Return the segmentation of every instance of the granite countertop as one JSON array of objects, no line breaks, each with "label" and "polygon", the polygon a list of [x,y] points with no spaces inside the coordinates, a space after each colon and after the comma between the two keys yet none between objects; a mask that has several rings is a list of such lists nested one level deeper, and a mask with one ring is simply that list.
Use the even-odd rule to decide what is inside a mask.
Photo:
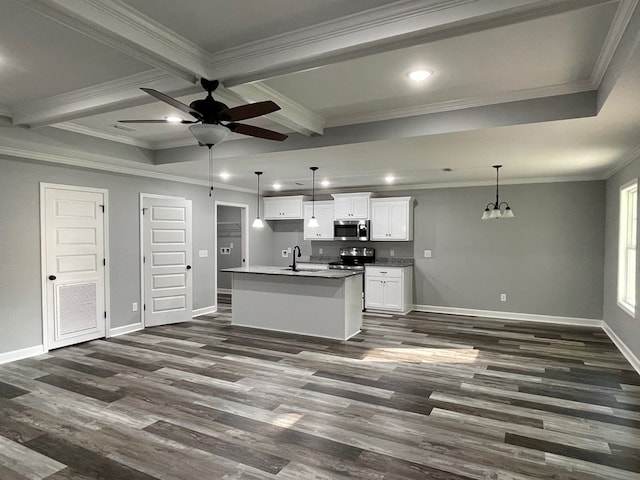
[{"label": "granite countertop", "polygon": [[220,270],[221,272],[258,274],[287,276],[304,277],[327,278],[339,279],[349,277],[355,275],[362,275],[364,271],[335,270],[321,269],[314,269],[293,271],[285,267],[271,266],[250,266],[248,267],[229,268]]},{"label": "granite countertop", "polygon": [[388,268],[397,267],[409,267],[414,265],[414,264],[413,260],[409,261],[395,261],[391,262],[387,261],[374,261],[376,262],[365,264],[369,266],[384,267],[390,267]]}]

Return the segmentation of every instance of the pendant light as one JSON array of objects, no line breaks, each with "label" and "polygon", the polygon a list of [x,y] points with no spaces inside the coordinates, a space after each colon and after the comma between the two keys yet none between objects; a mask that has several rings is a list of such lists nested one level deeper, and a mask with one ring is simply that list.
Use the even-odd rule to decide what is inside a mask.
[{"label": "pendant light", "polygon": [[257,175],[257,216],[252,225],[253,228],[262,228],[264,227],[264,223],[260,217],[260,189],[259,184],[260,180],[260,176],[264,172],[255,171],[257,172],[253,172]]},{"label": "pendant light", "polygon": [[[513,212],[507,202],[499,202],[499,170],[503,165],[492,165],[496,170],[496,199],[495,203],[489,203],[486,207],[481,218],[484,220],[488,219],[513,218],[514,216]],[[501,207],[504,205],[504,209]]]},{"label": "pendant light", "polygon": [[315,228],[319,227],[319,223],[315,216],[315,173],[318,167],[309,167],[312,172],[312,215],[307,225],[310,228]]}]

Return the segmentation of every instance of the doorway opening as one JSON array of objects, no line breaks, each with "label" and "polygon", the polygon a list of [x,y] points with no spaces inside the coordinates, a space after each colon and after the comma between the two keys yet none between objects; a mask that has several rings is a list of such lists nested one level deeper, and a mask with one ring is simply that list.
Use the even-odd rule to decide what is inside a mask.
[{"label": "doorway opening", "polygon": [[215,290],[216,296],[216,305],[219,309],[221,305],[227,305],[231,304],[232,280],[232,274],[227,272],[221,272],[222,269],[249,266],[248,254],[249,250],[248,229],[248,205],[216,201],[215,205],[216,209],[214,239],[214,250],[216,254]]}]

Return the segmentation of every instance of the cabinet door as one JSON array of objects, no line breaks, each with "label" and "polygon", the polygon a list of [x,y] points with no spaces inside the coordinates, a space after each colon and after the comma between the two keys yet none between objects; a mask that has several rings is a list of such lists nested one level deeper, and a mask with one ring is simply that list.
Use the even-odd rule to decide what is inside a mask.
[{"label": "cabinet door", "polygon": [[408,240],[409,219],[408,217],[409,205],[405,202],[396,202],[388,204],[388,238],[395,240]]},{"label": "cabinet door", "polygon": [[384,308],[384,297],[383,282],[384,280],[377,277],[367,277],[365,280],[365,308]]},{"label": "cabinet door", "polygon": [[369,219],[369,197],[354,197],[352,201],[352,207],[351,211],[352,215],[351,218],[358,219]]},{"label": "cabinet door", "polygon": [[324,204],[322,205],[316,205],[316,218],[318,219],[319,225],[318,229],[319,233],[318,237],[324,240],[333,240],[334,236],[334,208],[333,204]]},{"label": "cabinet door", "polygon": [[296,198],[292,198],[282,197],[283,198],[264,199],[264,218],[269,220],[278,219],[299,219],[303,218],[303,214],[302,201],[300,197]]},{"label": "cabinet door", "polygon": [[334,220],[344,220],[351,219],[352,209],[352,205],[353,203],[351,198],[343,198],[334,200]]},{"label": "cabinet door", "polygon": [[384,303],[384,308],[399,310],[403,310],[403,299],[402,278],[385,278],[383,283]]},{"label": "cabinet door", "polygon": [[371,240],[388,240],[389,226],[389,205],[385,203],[373,203],[371,212],[372,216],[371,227],[372,230],[371,235]]}]

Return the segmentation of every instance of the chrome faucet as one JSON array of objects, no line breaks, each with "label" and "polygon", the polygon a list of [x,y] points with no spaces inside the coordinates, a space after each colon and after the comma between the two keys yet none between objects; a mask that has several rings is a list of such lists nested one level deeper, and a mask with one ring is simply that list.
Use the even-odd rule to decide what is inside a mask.
[{"label": "chrome faucet", "polygon": [[297,271],[296,260],[296,249],[297,251],[297,257],[301,257],[301,251],[299,246],[297,244],[293,249],[293,263],[291,266],[293,271]]}]

